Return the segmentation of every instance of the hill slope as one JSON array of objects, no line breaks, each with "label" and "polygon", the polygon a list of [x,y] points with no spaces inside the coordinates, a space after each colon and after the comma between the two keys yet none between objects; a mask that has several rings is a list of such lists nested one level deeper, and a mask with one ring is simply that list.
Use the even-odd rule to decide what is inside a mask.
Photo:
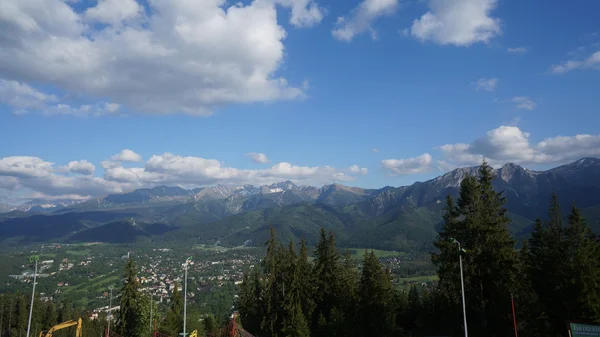
[{"label": "hill slope", "polygon": [[[460,184],[467,175],[477,175],[477,166],[457,169],[430,180],[400,187],[387,187],[380,189],[365,189],[335,184],[320,187],[298,186],[288,181],[266,186],[217,186],[187,190],[182,188],[162,186],[109,196],[73,205],[67,205],[53,214],[35,215],[22,211],[13,211],[0,215],[0,240],[17,240],[21,243],[53,240],[80,241],[130,242],[140,239],[151,240],[173,239],[234,245],[248,244],[261,245],[267,237],[269,225],[276,227],[282,239],[307,240],[313,244],[321,226],[335,232],[341,245],[390,249],[426,249],[435,236],[441,221],[441,210],[445,196],[458,194]],[[521,238],[527,235],[535,218],[545,216],[549,198],[553,190],[557,192],[565,211],[574,201],[581,208],[589,223],[596,231],[600,231],[600,159],[584,158],[573,163],[545,171],[534,171],[509,163],[495,170],[494,186],[508,198],[507,206],[511,220],[510,230],[514,235]]]}]

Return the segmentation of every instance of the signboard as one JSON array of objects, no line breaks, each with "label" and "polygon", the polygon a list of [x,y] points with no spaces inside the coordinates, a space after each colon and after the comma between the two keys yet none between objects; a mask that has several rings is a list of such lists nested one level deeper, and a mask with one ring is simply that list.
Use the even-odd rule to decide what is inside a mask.
[{"label": "signboard", "polygon": [[600,337],[600,325],[594,325],[578,323],[569,323],[570,337]]}]

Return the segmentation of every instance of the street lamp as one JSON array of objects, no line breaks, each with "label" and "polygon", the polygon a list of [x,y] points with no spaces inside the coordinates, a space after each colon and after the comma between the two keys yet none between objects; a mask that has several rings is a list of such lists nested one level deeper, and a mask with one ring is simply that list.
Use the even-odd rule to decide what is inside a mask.
[{"label": "street lamp", "polygon": [[33,285],[31,301],[29,314],[27,330],[26,336],[29,337],[30,335],[30,331],[32,316],[32,311],[34,302],[35,290],[36,282],[37,278],[38,264],[39,256],[33,256],[30,258],[30,262],[35,262],[35,269],[34,274]]},{"label": "street lamp", "polygon": [[111,336],[110,335],[111,322],[112,314],[111,310],[112,306],[112,299],[114,286],[109,286],[110,294],[109,304],[108,311],[108,320],[107,337]]},{"label": "street lamp", "polygon": [[465,298],[464,283],[463,272],[462,261],[462,257],[461,253],[466,252],[465,250],[461,248],[461,243],[454,238],[450,238],[451,242],[457,244],[458,244],[459,260],[460,269],[461,283],[461,289],[462,299],[463,311],[464,327],[464,331],[465,337],[468,337],[467,321],[466,316],[466,309]]},{"label": "street lamp", "polygon": [[186,259],[186,260],[183,265],[184,271],[184,311],[183,332],[181,335],[184,337],[186,337],[186,331],[187,311],[187,275],[189,263],[190,263],[192,258],[191,256]]}]

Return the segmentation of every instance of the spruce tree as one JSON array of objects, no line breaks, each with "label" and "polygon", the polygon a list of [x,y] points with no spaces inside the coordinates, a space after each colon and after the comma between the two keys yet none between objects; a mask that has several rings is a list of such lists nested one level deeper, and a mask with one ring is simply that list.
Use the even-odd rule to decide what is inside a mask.
[{"label": "spruce tree", "polygon": [[301,245],[299,255],[297,261],[297,266],[298,272],[297,277],[299,278],[298,282],[300,287],[300,296],[302,304],[302,311],[305,318],[309,322],[315,308],[314,295],[316,290],[315,285],[312,281],[311,277],[313,270],[311,263],[308,260],[308,251],[305,240],[302,238],[300,245]]},{"label": "spruce tree", "polygon": [[583,320],[594,321],[600,319],[600,249],[595,240],[594,234],[588,226],[577,207],[573,204],[568,220],[568,225],[565,231],[566,241],[565,247],[567,251],[568,261],[568,273],[566,289],[566,305],[565,310],[568,314],[567,318],[574,320]]},{"label": "spruce tree", "polygon": [[262,263],[263,267],[263,274],[265,278],[264,299],[264,308],[265,312],[261,324],[261,330],[267,334],[274,337],[280,336],[284,317],[283,300],[285,289],[284,276],[283,255],[287,255],[282,247],[277,244],[275,230],[271,227],[269,240],[267,243],[267,253]]},{"label": "spruce tree", "polygon": [[335,239],[332,233],[328,236],[322,227],[320,234],[320,239],[317,244],[315,252],[314,281],[316,290],[315,295],[315,308],[312,319],[312,329],[313,335],[317,337],[324,336],[330,336],[333,332],[332,312],[339,309],[340,305],[339,288],[340,290],[339,256],[335,244]]},{"label": "spruce tree", "polygon": [[359,336],[367,337],[370,336],[392,336],[395,326],[394,295],[389,273],[382,267],[374,253],[372,251],[365,255],[360,282],[358,307],[361,324],[359,332]]},{"label": "spruce tree", "polygon": [[140,291],[140,286],[137,277],[136,267],[132,257],[130,257],[124,269],[124,278],[123,285],[120,292],[121,297],[120,304],[119,315],[117,321],[117,329],[121,335],[129,337],[142,337],[146,331],[147,327],[144,323],[144,313],[142,309],[142,295]]},{"label": "spruce tree", "polygon": [[178,336],[179,333],[183,331],[183,317],[182,313],[183,305],[183,298],[181,294],[178,289],[177,285],[175,285],[170,300],[171,300],[169,309],[166,315],[162,325],[161,330],[171,336]]},{"label": "spruce tree", "polygon": [[[453,313],[460,312],[460,286],[459,253],[462,256],[467,314],[470,318],[469,331],[476,335],[504,336],[510,332],[511,323],[510,306],[511,293],[514,289],[518,275],[518,263],[513,240],[508,230],[509,219],[506,215],[505,200],[501,192],[496,192],[492,184],[494,177],[493,169],[484,161],[479,170],[479,178],[468,176],[462,181],[457,206],[448,196],[444,213],[444,224],[435,246],[439,249],[439,253],[433,254],[432,259],[437,266],[440,279],[440,290],[448,300]],[[455,239],[460,243],[463,251],[459,251]]]}]

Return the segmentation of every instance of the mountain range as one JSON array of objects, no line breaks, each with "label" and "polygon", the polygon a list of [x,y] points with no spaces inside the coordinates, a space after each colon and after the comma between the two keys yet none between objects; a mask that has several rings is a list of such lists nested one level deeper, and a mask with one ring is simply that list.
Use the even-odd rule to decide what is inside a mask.
[{"label": "mountain range", "polygon": [[[334,231],[341,246],[403,250],[428,249],[441,223],[441,212],[446,194],[457,195],[462,180],[469,175],[477,175],[478,166],[457,169],[425,182],[417,182],[409,186],[369,189],[333,184],[321,187],[299,186],[289,181],[263,186],[215,186],[192,189],[164,186],[142,189],[120,194],[113,194],[83,202],[68,200],[34,200],[17,207],[0,204],[0,240],[6,244],[20,244],[50,241],[73,242],[99,241],[117,243],[140,241],[178,241],[232,245],[260,245],[266,241],[269,226],[274,226],[282,240],[305,238],[310,243],[314,243],[321,227]],[[533,171],[509,162],[495,171],[494,186],[507,197],[508,214],[511,219],[510,231],[519,239],[528,235],[535,218],[545,216],[550,195],[555,190],[565,212],[574,201],[581,208],[589,223],[596,231],[600,230],[600,158],[584,158],[575,162],[545,171]]]}]

